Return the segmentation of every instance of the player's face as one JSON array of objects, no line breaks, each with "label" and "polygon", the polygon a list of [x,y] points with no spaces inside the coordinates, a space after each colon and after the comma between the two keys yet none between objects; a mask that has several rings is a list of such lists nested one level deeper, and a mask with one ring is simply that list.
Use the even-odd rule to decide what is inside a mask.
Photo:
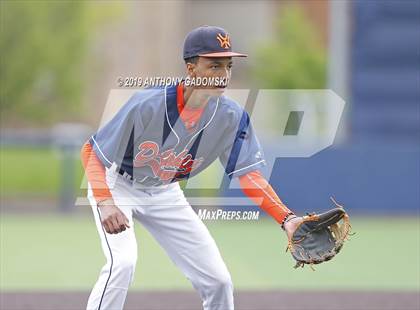
[{"label": "player's face", "polygon": [[205,86],[197,87],[195,88],[205,89],[211,92],[212,95],[221,95],[224,91],[227,86],[229,81],[231,77],[231,72],[233,63],[231,57],[212,58],[206,57],[199,57],[196,64],[188,64],[191,65],[187,67],[190,77],[195,78],[199,77],[216,78],[225,79],[226,83],[220,86]]}]

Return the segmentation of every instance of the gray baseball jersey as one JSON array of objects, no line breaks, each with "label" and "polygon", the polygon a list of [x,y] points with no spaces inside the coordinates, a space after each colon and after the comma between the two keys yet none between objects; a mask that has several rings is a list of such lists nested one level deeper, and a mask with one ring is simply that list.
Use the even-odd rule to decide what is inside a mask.
[{"label": "gray baseball jersey", "polygon": [[90,138],[90,142],[95,152],[105,166],[110,167],[114,162],[119,168],[121,174],[126,173],[136,182],[146,186],[154,186],[171,183],[197,175],[219,157],[227,175],[231,178],[265,166],[265,162],[262,149],[251,124],[249,116],[239,104],[225,96],[211,97],[205,108],[198,124],[193,132],[189,132],[185,127],[180,117],[177,105],[177,85],[172,87],[147,89],[136,92],[108,123],[99,130]]}]

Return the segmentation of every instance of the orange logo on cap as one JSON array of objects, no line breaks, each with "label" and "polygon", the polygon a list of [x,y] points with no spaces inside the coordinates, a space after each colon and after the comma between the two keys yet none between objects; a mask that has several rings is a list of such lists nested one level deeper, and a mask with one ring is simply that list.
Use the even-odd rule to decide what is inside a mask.
[{"label": "orange logo on cap", "polygon": [[230,39],[227,33],[224,38],[223,35],[219,33],[217,36],[218,41],[220,42],[220,46],[223,48],[227,49],[231,46],[230,41]]}]

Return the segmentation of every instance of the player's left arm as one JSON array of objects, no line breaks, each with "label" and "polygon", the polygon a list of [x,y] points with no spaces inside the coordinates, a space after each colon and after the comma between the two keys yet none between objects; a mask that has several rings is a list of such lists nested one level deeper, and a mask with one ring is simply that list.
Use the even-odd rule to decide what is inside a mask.
[{"label": "player's left arm", "polygon": [[286,232],[289,238],[295,230],[297,226],[301,221],[301,218],[296,216],[280,199],[276,193],[258,169],[265,165],[264,155],[262,149],[250,120],[249,114],[245,111],[242,111],[236,134],[233,138],[233,144],[227,143],[227,147],[220,157],[221,162],[228,177],[238,177],[243,192],[262,209],[276,220]]},{"label": "player's left arm", "polygon": [[242,191],[263,210],[278,222],[289,236],[295,229],[295,223],[300,222],[298,217],[284,204],[271,186],[261,173],[259,170],[254,170],[238,177]]}]

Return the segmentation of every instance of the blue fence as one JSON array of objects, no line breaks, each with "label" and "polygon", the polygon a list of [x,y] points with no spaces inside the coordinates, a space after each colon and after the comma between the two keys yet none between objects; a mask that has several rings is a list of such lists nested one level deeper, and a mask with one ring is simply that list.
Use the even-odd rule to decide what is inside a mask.
[{"label": "blue fence", "polygon": [[[420,1],[352,1],[352,31],[350,75],[349,132],[348,140],[344,145],[334,146],[310,158],[304,159],[298,158],[278,159],[270,181],[280,195],[291,208],[299,212],[325,209],[329,207],[328,196],[333,195],[353,213],[413,214],[418,215],[420,203],[420,120],[419,116],[420,94],[420,60],[419,56],[420,20]],[[239,194],[231,191],[226,195]],[[270,152],[268,147],[265,152]]]}]

